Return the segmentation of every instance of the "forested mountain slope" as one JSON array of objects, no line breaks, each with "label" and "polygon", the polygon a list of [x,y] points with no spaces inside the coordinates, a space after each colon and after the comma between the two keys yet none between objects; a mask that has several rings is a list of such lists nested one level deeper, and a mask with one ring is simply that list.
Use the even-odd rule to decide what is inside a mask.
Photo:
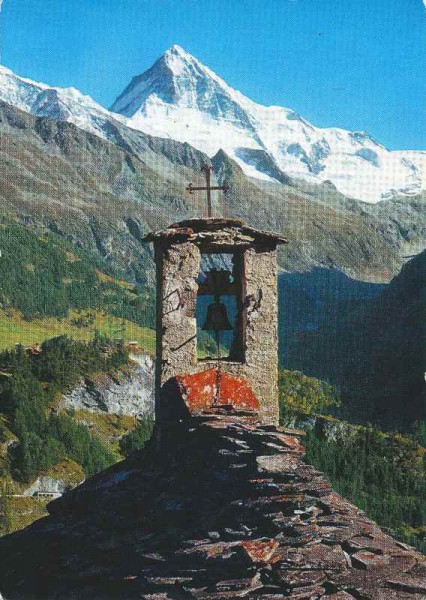
[{"label": "forested mountain slope", "polygon": [[299,368],[305,372],[341,385],[345,391],[349,413],[365,420],[375,420],[389,427],[405,427],[414,421],[426,419],[426,386],[424,376],[426,360],[426,250],[407,263],[389,285],[376,297],[363,302],[353,310],[340,313],[334,321],[330,320],[316,331],[304,331],[289,351],[287,363],[291,368]]}]

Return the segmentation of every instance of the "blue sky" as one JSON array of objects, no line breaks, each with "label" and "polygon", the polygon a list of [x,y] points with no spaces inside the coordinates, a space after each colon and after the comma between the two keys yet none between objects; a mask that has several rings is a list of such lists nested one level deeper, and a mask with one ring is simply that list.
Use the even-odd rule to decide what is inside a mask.
[{"label": "blue sky", "polygon": [[56,86],[75,86],[108,108],[133,75],[143,72],[173,43],[177,43],[213,69],[232,86],[260,103],[281,105],[294,109],[317,126],[338,126],[355,130],[365,130],[390,149],[426,149],[426,11],[422,0],[3,0],[0,27],[1,62],[19,74]]}]

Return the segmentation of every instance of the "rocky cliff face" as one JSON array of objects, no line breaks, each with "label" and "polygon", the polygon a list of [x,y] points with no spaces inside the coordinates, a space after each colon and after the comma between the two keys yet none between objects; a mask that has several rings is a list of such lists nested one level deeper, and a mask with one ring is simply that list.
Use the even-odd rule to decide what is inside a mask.
[{"label": "rocky cliff face", "polygon": [[325,598],[329,600],[422,600],[426,593],[426,565],[424,557],[409,547],[390,538],[361,511],[335,493],[321,474],[302,460],[303,450],[297,432],[256,425],[255,418],[236,414],[205,414],[159,432],[146,449],[93,478],[49,505],[50,516],[17,533],[0,539],[0,588],[8,600],[36,598],[94,600],[145,598],[151,600],[250,598],[303,600]]},{"label": "rocky cliff face", "polygon": [[62,408],[87,409],[94,412],[109,413],[120,415],[131,415],[143,417],[152,416],[154,412],[154,360],[148,355],[139,355],[133,357],[132,363],[128,371],[117,376],[108,373],[92,378],[86,378],[71,391],[63,396],[61,404]]},{"label": "rocky cliff face", "polygon": [[46,476],[42,476],[37,478],[35,482],[28,487],[24,492],[24,496],[45,496],[58,497],[62,495],[69,488],[64,481],[55,479]]}]

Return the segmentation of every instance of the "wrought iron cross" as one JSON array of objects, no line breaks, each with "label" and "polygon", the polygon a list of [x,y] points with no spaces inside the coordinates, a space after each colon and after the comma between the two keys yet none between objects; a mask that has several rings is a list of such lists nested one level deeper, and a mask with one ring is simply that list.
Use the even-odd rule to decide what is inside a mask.
[{"label": "wrought iron cross", "polygon": [[202,187],[194,187],[191,182],[186,189],[188,191],[192,194],[195,191],[200,191],[205,190],[207,193],[208,213],[208,217],[212,217],[212,210],[211,191],[218,190],[225,192],[230,188],[226,185],[218,186],[212,186],[210,185],[212,166],[204,165],[201,170],[205,173],[206,181],[206,186]]}]

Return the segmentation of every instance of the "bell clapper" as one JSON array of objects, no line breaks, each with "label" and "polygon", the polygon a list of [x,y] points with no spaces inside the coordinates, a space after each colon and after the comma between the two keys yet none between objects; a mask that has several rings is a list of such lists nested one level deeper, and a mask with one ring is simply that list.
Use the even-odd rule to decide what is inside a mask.
[{"label": "bell clapper", "polygon": [[[217,356],[216,379],[216,389],[214,401],[212,406],[218,406],[220,403],[220,381],[221,377],[220,366],[220,330],[218,330],[214,333],[216,333]],[[219,299],[218,301],[220,301],[220,297]]]}]

